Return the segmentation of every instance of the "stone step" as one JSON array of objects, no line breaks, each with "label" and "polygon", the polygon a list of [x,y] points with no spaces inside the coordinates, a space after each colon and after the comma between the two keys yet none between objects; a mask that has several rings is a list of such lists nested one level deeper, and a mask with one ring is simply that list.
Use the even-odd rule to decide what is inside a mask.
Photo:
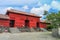
[{"label": "stone step", "polygon": [[10,32],[13,33],[19,33],[20,31],[19,32],[18,28],[10,28]]},{"label": "stone step", "polygon": [[46,32],[47,30],[43,28],[39,28],[42,29],[40,30]]},{"label": "stone step", "polygon": [[35,32],[37,31],[33,28],[31,28],[30,30],[31,32]]},{"label": "stone step", "polygon": [[19,31],[24,32],[30,32],[30,29],[28,28],[19,28],[18,27]]}]

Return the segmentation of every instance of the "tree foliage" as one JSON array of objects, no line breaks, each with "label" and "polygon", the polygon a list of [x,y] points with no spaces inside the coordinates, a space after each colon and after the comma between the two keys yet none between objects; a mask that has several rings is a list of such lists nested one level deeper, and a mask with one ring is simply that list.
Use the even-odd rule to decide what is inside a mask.
[{"label": "tree foliage", "polygon": [[46,17],[47,21],[50,22],[52,27],[55,28],[59,27],[60,25],[60,11],[57,13],[49,13],[51,14],[48,13]]}]

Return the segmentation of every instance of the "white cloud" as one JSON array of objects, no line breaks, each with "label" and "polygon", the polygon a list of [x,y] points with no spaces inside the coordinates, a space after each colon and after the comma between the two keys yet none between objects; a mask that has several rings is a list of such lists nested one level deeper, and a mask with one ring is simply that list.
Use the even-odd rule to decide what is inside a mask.
[{"label": "white cloud", "polygon": [[26,10],[26,9],[30,9],[29,8],[26,4],[25,6],[21,7]]},{"label": "white cloud", "polygon": [[60,3],[57,1],[52,1],[51,6],[56,9],[60,10]]},{"label": "white cloud", "polygon": [[48,10],[52,7],[50,5],[45,4],[39,8],[42,8],[43,10],[50,11]]},{"label": "white cloud", "polygon": [[37,8],[33,7],[30,12],[33,13],[37,14],[35,15],[43,16],[45,10],[48,11],[50,10],[48,9],[52,8],[48,5],[46,4],[42,5],[41,7]]},{"label": "white cloud", "polygon": [[22,11],[27,11],[25,10],[29,9],[27,5],[24,6],[20,8],[21,7],[0,7],[0,14],[6,14],[6,11],[12,9],[14,9]]},{"label": "white cloud", "polygon": [[9,7],[7,8],[6,9],[6,10],[15,9],[13,7]]},{"label": "white cloud", "polygon": [[0,7],[0,14],[6,14],[6,11],[14,8],[12,7]]},{"label": "white cloud", "polygon": [[5,14],[6,12],[6,8],[4,7],[5,8],[0,7],[0,14]]},{"label": "white cloud", "polygon": [[43,12],[43,9],[39,8],[34,8],[34,6],[31,10],[31,13],[36,13],[34,14],[42,16]]}]

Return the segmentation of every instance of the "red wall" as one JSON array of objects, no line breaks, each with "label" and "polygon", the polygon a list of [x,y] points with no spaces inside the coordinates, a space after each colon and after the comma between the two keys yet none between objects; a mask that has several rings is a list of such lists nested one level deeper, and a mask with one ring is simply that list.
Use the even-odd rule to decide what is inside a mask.
[{"label": "red wall", "polygon": [[9,20],[0,19],[0,25],[2,25],[6,27],[9,27]]},{"label": "red wall", "polygon": [[20,27],[24,25],[25,25],[25,20],[29,20],[29,28],[36,28],[36,23],[39,22],[40,22],[40,18],[30,16],[22,15],[15,13],[9,13],[10,20],[15,20],[15,22],[14,27],[18,27],[16,26]]},{"label": "red wall", "polygon": [[25,25],[24,21],[26,18],[26,17],[18,14],[10,13],[9,14],[10,20],[15,20],[14,28],[15,27],[20,27],[24,25]]},{"label": "red wall", "polygon": [[45,23],[40,23],[40,28],[46,28],[47,24]]},{"label": "red wall", "polygon": [[40,18],[32,17],[28,17],[28,18],[30,21],[30,26],[28,27],[32,28],[36,28],[37,24],[35,23],[40,22]]}]

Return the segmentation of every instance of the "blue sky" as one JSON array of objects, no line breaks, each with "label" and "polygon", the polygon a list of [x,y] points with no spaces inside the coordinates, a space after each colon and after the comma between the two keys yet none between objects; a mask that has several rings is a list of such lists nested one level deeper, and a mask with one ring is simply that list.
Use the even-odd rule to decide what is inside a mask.
[{"label": "blue sky", "polygon": [[16,9],[22,11],[33,13],[35,14],[43,17],[44,11],[45,10],[51,12],[55,12],[60,11],[60,0],[0,0],[0,14],[5,14],[5,13],[7,9],[12,9],[10,8]]}]

